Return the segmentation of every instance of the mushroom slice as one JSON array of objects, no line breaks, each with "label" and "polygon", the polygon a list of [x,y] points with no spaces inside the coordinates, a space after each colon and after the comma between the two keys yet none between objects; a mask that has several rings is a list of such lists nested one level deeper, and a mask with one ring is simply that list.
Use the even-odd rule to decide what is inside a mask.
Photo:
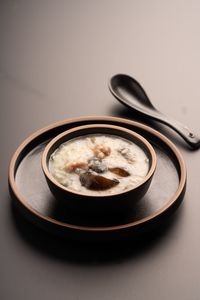
[{"label": "mushroom slice", "polygon": [[101,191],[109,189],[119,184],[119,181],[116,179],[109,179],[103,176],[92,174],[92,173],[87,171],[87,172],[80,174],[79,178],[82,185],[83,186],[90,190],[97,190]]},{"label": "mushroom slice", "polygon": [[112,167],[114,168],[109,168],[109,172],[110,171],[115,174],[121,177],[126,177],[130,176],[130,173],[124,169],[119,167]]}]

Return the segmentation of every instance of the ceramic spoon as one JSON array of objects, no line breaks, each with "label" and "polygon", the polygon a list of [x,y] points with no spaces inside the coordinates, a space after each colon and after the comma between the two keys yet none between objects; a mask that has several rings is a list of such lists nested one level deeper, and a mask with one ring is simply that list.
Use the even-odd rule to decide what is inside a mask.
[{"label": "ceramic spoon", "polygon": [[121,74],[117,74],[110,79],[109,85],[109,89],[116,99],[130,108],[144,116],[144,117],[153,119],[162,123],[163,123],[176,131],[193,149],[198,149],[200,146],[200,139],[186,126],[177,121],[170,118],[164,115],[153,106],[142,86],[133,78],[127,75]]}]

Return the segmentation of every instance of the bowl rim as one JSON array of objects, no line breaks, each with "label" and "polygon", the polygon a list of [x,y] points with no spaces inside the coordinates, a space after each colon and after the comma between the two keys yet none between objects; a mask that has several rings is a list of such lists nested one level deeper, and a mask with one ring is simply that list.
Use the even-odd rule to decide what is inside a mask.
[{"label": "bowl rim", "polygon": [[[138,188],[147,182],[153,175],[156,169],[157,163],[157,157],[155,151],[153,147],[148,140],[141,135],[132,130],[125,128],[121,126],[109,124],[98,124],[93,124],[81,125],[71,129],[69,129],[61,133],[56,136],[46,145],[41,158],[41,163],[43,172],[48,179],[52,184],[56,186],[63,191],[78,196],[92,198],[98,198],[111,197],[119,195],[124,195]],[[92,129],[93,128],[105,128],[112,129],[120,131],[127,133],[140,141],[149,151],[151,158],[151,165],[144,179],[135,186],[134,187],[124,191],[110,194],[97,195],[93,195],[74,191],[66,187],[58,182],[49,171],[47,160],[48,153],[53,145],[65,136],[72,133],[88,129]],[[89,135],[89,133],[85,135]],[[117,135],[118,134],[112,134]],[[129,138],[124,138],[127,139]]]}]

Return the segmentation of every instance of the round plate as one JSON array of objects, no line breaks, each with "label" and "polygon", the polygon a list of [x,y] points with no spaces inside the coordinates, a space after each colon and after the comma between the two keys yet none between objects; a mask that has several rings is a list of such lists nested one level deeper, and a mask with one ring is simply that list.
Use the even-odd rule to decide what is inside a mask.
[{"label": "round plate", "polygon": [[[35,224],[48,231],[55,234],[76,239],[95,241],[114,240],[136,236],[154,229],[162,223],[169,215],[176,210],[183,199],[186,185],[186,169],[184,161],[180,153],[174,144],[163,135],[151,128],[143,124],[125,119],[113,117],[82,117],[62,121],[51,125],[36,132],[26,139],[18,148],[12,158],[9,169],[9,184],[10,192],[15,204],[25,217]],[[95,123],[106,124],[112,124],[128,128],[144,136],[153,146],[157,155],[157,168],[149,190],[142,200],[140,200],[128,215],[120,216],[112,216],[108,219],[99,219],[89,220],[69,214],[66,208],[64,210],[52,195],[49,190],[41,168],[41,154],[47,142],[58,134],[68,129],[83,125]]]}]

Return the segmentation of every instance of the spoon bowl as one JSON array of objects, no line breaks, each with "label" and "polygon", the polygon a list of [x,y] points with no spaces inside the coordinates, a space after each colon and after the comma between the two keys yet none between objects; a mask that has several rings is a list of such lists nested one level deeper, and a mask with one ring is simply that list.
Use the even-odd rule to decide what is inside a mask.
[{"label": "spoon bowl", "polygon": [[122,74],[117,74],[112,77],[109,82],[109,89],[115,98],[123,104],[130,108],[144,117],[152,119],[160,122],[168,126],[174,130],[189,144],[191,148],[196,149],[200,148],[200,138],[195,134],[186,126],[177,121],[170,118],[166,116],[156,109],[150,100],[142,86],[135,79],[128,75]]}]

